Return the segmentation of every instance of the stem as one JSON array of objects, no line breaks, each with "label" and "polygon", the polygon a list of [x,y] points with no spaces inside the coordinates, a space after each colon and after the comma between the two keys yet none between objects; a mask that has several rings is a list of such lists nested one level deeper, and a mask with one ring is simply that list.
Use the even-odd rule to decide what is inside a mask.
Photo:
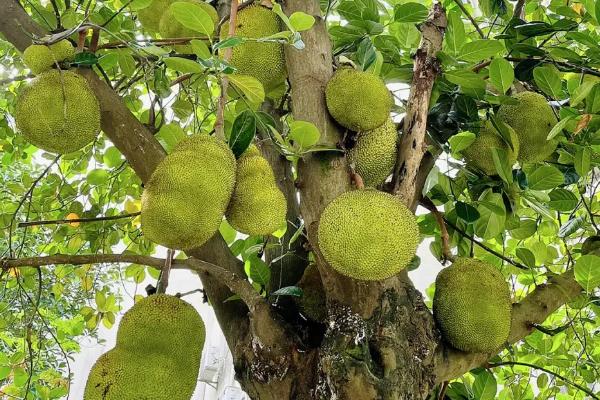
[{"label": "stem", "polygon": [[471,22],[475,28],[482,39],[485,39],[485,35],[475,20],[464,6],[462,3],[462,0],[454,0],[454,2]]},{"label": "stem", "polygon": [[120,215],[104,217],[87,218],[69,219],[52,220],[32,221],[22,222],[18,224],[19,228],[31,226],[48,225],[62,224],[79,223],[83,223],[114,220],[129,218],[137,216],[141,214],[141,212],[136,212],[134,213],[124,214]]},{"label": "stem", "polygon": [[450,249],[449,242],[449,236],[444,218],[435,205],[430,199],[424,198],[422,201],[423,206],[427,208],[434,216],[437,222],[440,229],[441,234],[440,235],[442,243],[442,252],[444,260],[442,261],[453,261],[454,257]]}]

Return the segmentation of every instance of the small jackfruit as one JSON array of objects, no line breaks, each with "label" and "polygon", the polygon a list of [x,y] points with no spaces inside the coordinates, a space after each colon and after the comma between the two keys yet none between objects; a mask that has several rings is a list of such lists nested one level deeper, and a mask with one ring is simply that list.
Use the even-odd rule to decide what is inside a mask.
[{"label": "small jackfruit", "polygon": [[497,350],[508,340],[511,324],[511,312],[512,308],[510,291],[508,285],[500,271],[490,264],[472,258],[457,258],[451,266],[442,270],[436,278],[436,287],[433,302],[433,314],[444,339],[455,348],[467,352],[492,352]]},{"label": "small jackfruit", "polygon": [[62,154],[68,153],[78,150],[95,140],[100,130],[100,109],[98,100],[85,79],[78,74],[68,71],[51,70],[41,74],[25,87],[17,99],[15,118],[18,129],[30,143],[46,151]]},{"label": "small jackfruit", "polygon": [[38,75],[50,69],[58,63],[71,58],[75,55],[75,49],[68,40],[62,40],[49,46],[34,44],[26,48],[23,54],[23,61],[33,74]]},{"label": "small jackfruit", "polygon": [[515,105],[505,104],[500,107],[497,114],[498,119],[511,126],[515,131],[518,137],[520,145],[519,153],[517,159],[521,162],[536,162],[543,161],[553,153],[557,146],[557,140],[547,140],[548,134],[558,121],[552,109],[544,97],[538,93],[530,92],[521,92],[512,97],[519,102]]},{"label": "small jackfruit", "polygon": [[370,186],[375,187],[383,183],[392,172],[396,159],[398,134],[394,122],[390,119],[380,127],[373,130],[361,133],[358,137],[356,145],[348,153],[349,161],[355,164],[356,171],[362,178],[365,186]]},{"label": "small jackfruit", "polygon": [[251,148],[238,159],[236,184],[234,192],[226,214],[227,219],[232,226],[240,232],[252,235],[270,235],[285,225],[287,209],[286,198],[277,186],[273,172],[267,160],[260,155],[255,154],[257,150]]},{"label": "small jackfruit", "polygon": [[393,103],[392,97],[383,80],[372,73],[360,71],[350,68],[338,69],[325,87],[326,102],[330,115],[341,125],[356,132],[373,130],[383,125],[388,119]]},{"label": "small jackfruit", "polygon": [[[201,33],[185,27],[175,19],[175,18],[169,6],[160,19],[159,26],[159,33],[164,38],[173,38],[196,37],[202,34]],[[216,27],[219,21],[219,17],[216,9],[209,4],[201,0],[179,0],[199,5],[212,19]],[[191,53],[191,45],[177,45],[173,47],[180,53]]]},{"label": "small jackfruit", "polygon": [[235,157],[225,142],[208,135],[196,135],[185,139],[176,146],[173,151],[159,164],[146,185],[142,195],[141,228],[147,238],[166,247],[185,250],[200,246],[213,236],[218,230],[234,189],[236,167]]},{"label": "small jackfruit", "polygon": [[294,298],[304,315],[313,320],[319,322],[325,321],[327,314],[325,291],[322,282],[319,270],[316,264],[311,264],[306,269],[301,279],[298,283],[298,287],[302,288],[303,294],[300,298]]},{"label": "small jackfruit", "polygon": [[[249,40],[233,48],[231,57],[230,64],[236,68],[238,74],[251,76],[259,80],[267,91],[275,87],[285,80],[286,76],[285,58],[283,44],[272,42],[260,42]],[[271,36],[281,31],[281,23],[279,17],[268,8],[255,4],[238,11],[237,15],[235,35],[241,37],[255,39]],[[221,26],[220,35],[221,40],[227,38],[229,30],[229,21]]]},{"label": "small jackfruit", "polygon": [[167,12],[169,7],[175,0],[154,0],[146,7],[138,10],[137,13],[138,19],[143,27],[148,31],[154,33],[159,31],[161,17]]},{"label": "small jackfruit", "polygon": [[321,252],[329,265],[343,275],[362,280],[382,280],[397,274],[409,264],[415,255],[420,239],[419,229],[414,215],[398,198],[387,193],[370,189],[347,192],[337,197],[326,207],[321,216],[318,228],[318,241]]},{"label": "small jackfruit", "polygon": [[505,142],[491,122],[488,120],[480,130],[476,138],[468,148],[461,151],[466,160],[468,165],[472,165],[484,172],[486,174],[492,176],[498,174],[493,158],[493,148],[497,148],[506,151],[509,164],[512,165],[516,162],[519,151],[519,140],[513,128],[507,125],[506,126],[510,136],[513,149]]}]

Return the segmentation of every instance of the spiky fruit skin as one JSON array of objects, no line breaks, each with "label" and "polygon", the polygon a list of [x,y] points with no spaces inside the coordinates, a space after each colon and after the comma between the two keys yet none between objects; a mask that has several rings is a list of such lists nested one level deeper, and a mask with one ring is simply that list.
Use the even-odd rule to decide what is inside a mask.
[{"label": "spiky fruit skin", "polygon": [[299,298],[295,298],[296,303],[297,303],[304,315],[313,320],[319,322],[325,321],[327,311],[325,293],[320,274],[316,264],[311,264],[306,269],[298,285],[303,290],[303,295]]},{"label": "spiky fruit skin", "polygon": [[204,324],[196,310],[186,302],[176,297],[162,294],[158,294],[143,299],[135,304],[123,317],[118,330],[116,347],[103,355],[98,359],[88,377],[84,396],[84,400],[189,400],[195,389],[206,332]]},{"label": "spiky fruit skin", "polygon": [[374,190],[357,190],[344,193],[336,198],[326,207],[321,216],[318,229],[318,242],[321,253],[330,266],[341,274],[360,280],[382,280],[397,274],[407,266],[415,255],[420,239],[419,229],[414,215],[398,198],[387,193]]},{"label": "spiky fruit skin", "polygon": [[75,49],[68,40],[62,40],[48,46],[35,44],[27,47],[23,53],[23,59],[27,67],[30,69],[33,74],[38,75],[50,69],[58,63],[71,58],[75,55]]},{"label": "spiky fruit skin", "polygon": [[393,103],[392,96],[381,78],[373,74],[348,68],[342,68],[337,70],[326,86],[326,102],[330,115],[341,125],[356,132],[373,130],[383,125],[388,119]]},{"label": "spiky fruit skin", "polygon": [[236,165],[234,155],[224,142],[207,135],[197,135],[188,138],[179,143],[169,155],[159,164],[146,185],[142,197],[141,224],[143,234],[150,240],[169,248],[185,250],[200,246],[213,236],[219,227],[232,194],[235,182]]},{"label": "spiky fruit skin", "polygon": [[508,285],[500,271],[490,264],[472,258],[457,258],[451,266],[442,270],[436,278],[436,288],[433,301],[433,311],[436,322],[442,333],[443,338],[455,348],[467,352],[492,352],[497,350],[507,341],[511,325],[511,297]]},{"label": "spiky fruit skin", "polygon": [[482,171],[486,174],[492,176],[498,174],[493,159],[493,148],[497,148],[506,151],[509,164],[512,165],[516,162],[520,147],[518,136],[512,127],[507,126],[513,148],[512,148],[504,141],[491,122],[487,121],[481,129],[474,142],[467,148],[461,151],[466,160],[468,165],[473,166]]},{"label": "spiky fruit skin", "polygon": [[[271,42],[262,42],[248,41],[233,48],[230,62],[237,70],[238,74],[251,76],[259,80],[267,91],[275,87],[285,80],[286,76],[284,49],[282,44]],[[240,37],[251,38],[262,38],[270,36],[281,31],[281,23],[279,17],[268,8],[258,5],[252,5],[241,10],[237,16],[235,35]],[[229,28],[229,22],[225,22],[220,29],[220,35],[221,41],[228,36]]]},{"label": "spiky fruit skin", "polygon": [[557,141],[553,140],[548,141],[547,137],[552,128],[557,124],[557,120],[552,109],[543,96],[537,93],[531,92],[521,92],[512,97],[519,102],[515,105],[505,104],[500,107],[497,114],[498,119],[511,126],[515,131],[518,137],[520,144],[520,148],[518,156],[519,161],[525,163],[530,162],[530,163],[543,161],[553,153],[557,146]]},{"label": "spiky fruit skin", "polygon": [[285,197],[278,187],[272,170],[267,160],[251,149],[238,159],[236,186],[226,214],[228,222],[238,231],[250,235],[267,235],[271,234],[285,225],[287,209],[287,203]]},{"label": "spiky fruit skin", "polygon": [[356,171],[361,177],[365,186],[375,187],[383,183],[391,173],[395,164],[398,134],[394,123],[390,118],[381,127],[360,134],[357,140],[355,147],[348,152],[349,161],[355,164]]},{"label": "spiky fruit skin", "polygon": [[41,74],[28,84],[18,96],[15,115],[17,127],[28,141],[37,147],[47,151],[62,154],[68,153],[78,150],[95,140],[100,130],[100,108],[97,98],[83,77],[69,71],[50,70]]},{"label": "spiky fruit skin", "polygon": [[[174,38],[193,37],[201,35],[201,33],[185,27],[175,19],[175,18],[169,6],[160,19],[159,26],[159,33],[164,38]],[[207,12],[212,19],[216,27],[219,21],[217,10],[209,4],[201,0],[181,0],[183,1],[199,5],[203,10]],[[182,53],[191,53],[192,49],[190,45],[176,45],[174,47],[177,52]]]},{"label": "spiky fruit skin", "polygon": [[145,29],[150,32],[155,33],[159,31],[161,17],[166,13],[171,3],[172,3],[176,0],[153,0],[149,6],[139,10],[137,12],[138,19],[144,28]]}]

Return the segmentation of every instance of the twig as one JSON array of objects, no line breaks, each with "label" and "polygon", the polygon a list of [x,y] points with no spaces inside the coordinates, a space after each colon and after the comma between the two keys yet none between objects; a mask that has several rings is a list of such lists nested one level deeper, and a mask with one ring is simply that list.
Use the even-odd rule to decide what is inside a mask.
[{"label": "twig", "polygon": [[115,220],[129,218],[137,216],[141,214],[141,212],[133,212],[135,213],[123,214],[114,216],[87,218],[68,219],[52,220],[32,221],[22,222],[18,224],[19,228],[31,226],[48,225],[60,224],[81,223]]},{"label": "twig", "polygon": [[441,234],[440,235],[442,243],[442,249],[443,261],[454,261],[454,257],[450,249],[449,240],[449,236],[444,219],[443,215],[439,211],[433,202],[428,198],[423,198],[421,204],[431,212],[434,216],[437,222],[440,229]]},{"label": "twig", "polygon": [[485,39],[485,35],[475,20],[464,6],[462,3],[462,0],[454,0],[454,2],[471,22],[479,34],[482,39]]},{"label": "twig", "polygon": [[157,285],[157,293],[165,293],[168,286],[169,279],[174,253],[172,249],[168,249],[167,257],[161,271],[158,284]]},{"label": "twig", "polygon": [[32,74],[27,74],[29,75],[24,75],[6,79],[0,80],[0,85],[4,85],[13,82],[26,80],[34,77],[34,75]]},{"label": "twig", "polygon": [[438,396],[438,400],[444,400],[446,391],[448,387],[449,381],[447,381],[447,380],[443,382]]}]

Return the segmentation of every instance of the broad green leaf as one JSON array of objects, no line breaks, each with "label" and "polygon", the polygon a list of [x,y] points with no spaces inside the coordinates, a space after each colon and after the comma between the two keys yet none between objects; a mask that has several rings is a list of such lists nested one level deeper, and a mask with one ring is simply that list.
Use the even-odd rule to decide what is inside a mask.
[{"label": "broad green leaf", "polygon": [[574,107],[581,103],[590,93],[593,88],[598,82],[596,81],[584,81],[580,86],[576,88],[571,98],[570,105]]},{"label": "broad green leaf", "polygon": [[472,132],[464,131],[457,134],[448,139],[451,149],[453,154],[458,154],[463,150],[469,147],[476,139],[476,135]]},{"label": "broad green leaf", "polygon": [[305,149],[309,148],[315,145],[319,141],[320,137],[320,133],[318,129],[315,125],[310,122],[306,121],[294,121],[289,124],[290,130],[288,138],[293,141],[301,147],[299,148]]},{"label": "broad green leaf", "polygon": [[564,176],[560,170],[553,166],[549,165],[542,165],[532,170],[534,171],[528,174],[527,173],[527,177],[529,188],[533,190],[546,190],[553,189],[560,185],[564,183]]},{"label": "broad green leaf", "polygon": [[136,11],[147,7],[154,1],[152,0],[132,0],[130,4],[128,5],[130,6],[132,10]]},{"label": "broad green leaf", "polygon": [[211,53],[205,41],[195,39],[190,41],[191,47],[192,47],[192,51],[201,59],[207,59],[211,57]]},{"label": "broad green leaf", "polygon": [[532,219],[525,219],[520,221],[518,227],[510,230],[510,235],[514,238],[519,240],[523,240],[528,238],[534,235],[537,229],[537,222]]},{"label": "broad green leaf", "polygon": [[536,260],[535,256],[532,251],[528,249],[523,247],[520,247],[515,250],[515,254],[527,267],[534,268],[536,267]]},{"label": "broad green leaf", "polygon": [[176,71],[184,73],[204,73],[204,67],[197,62],[192,60],[179,57],[168,57],[163,60],[167,67]]},{"label": "broad green leaf", "polygon": [[462,15],[461,11],[457,9],[453,9],[448,12],[448,26],[445,35],[444,39],[446,46],[446,51],[454,55],[459,51],[465,41],[466,36],[465,32],[464,23],[462,19]]},{"label": "broad green leaf", "polygon": [[90,185],[101,185],[107,182],[109,175],[108,171],[103,169],[92,169],[87,175],[87,180]]},{"label": "broad green leaf", "polygon": [[256,118],[252,110],[245,110],[237,116],[233,124],[230,136],[228,142],[230,147],[236,158],[240,157],[252,142],[255,136],[257,128],[256,125]]},{"label": "broad green leaf", "polygon": [[577,260],[574,267],[575,279],[583,288],[587,293],[592,293],[594,289],[600,286],[600,257],[593,255],[584,255]]},{"label": "broad green leaf", "polygon": [[252,254],[245,262],[245,268],[248,275],[252,281],[262,286],[267,286],[270,281],[271,272],[267,264],[262,260],[258,258],[256,254]]},{"label": "broad green leaf", "polygon": [[316,19],[312,16],[305,13],[297,11],[293,13],[289,18],[290,25],[297,31],[305,31],[311,29],[314,24],[315,20]]},{"label": "broad green leaf", "polygon": [[495,208],[497,208],[503,213],[496,213],[492,211],[490,207],[485,204],[481,204],[476,208],[480,214],[480,218],[475,223],[475,234],[484,239],[490,239],[495,237],[504,230],[505,218],[505,207],[502,198],[500,194],[488,192],[483,198],[484,202],[493,204]]},{"label": "broad green leaf", "polygon": [[575,155],[574,162],[575,169],[578,174],[583,177],[587,175],[590,170],[591,166],[591,152],[589,147],[580,147],[577,151]]},{"label": "broad green leaf", "polygon": [[110,168],[115,168],[121,165],[124,161],[119,150],[116,147],[112,146],[105,150],[103,157],[103,161],[106,166]]},{"label": "broad green leaf", "polygon": [[256,78],[246,75],[232,74],[227,76],[229,80],[235,87],[239,89],[244,96],[253,104],[260,104],[264,101],[265,97],[265,92],[262,84]]},{"label": "broad green leaf", "polygon": [[444,73],[444,77],[449,81],[464,88],[469,89],[474,89],[485,90],[486,83],[483,77],[470,70],[457,70],[453,71],[449,71]]},{"label": "broad green leaf", "polygon": [[563,119],[558,122],[551,130],[547,136],[547,140],[550,140],[559,135],[566,126],[574,117],[573,115],[569,115]]},{"label": "broad green leaf", "polygon": [[283,287],[279,289],[272,293],[272,295],[281,296],[285,296],[302,297],[303,295],[303,291],[300,287],[294,286],[286,286],[288,287]]},{"label": "broad green leaf", "polygon": [[210,36],[214,33],[215,27],[213,20],[210,15],[206,12],[204,8],[197,4],[186,2],[176,2],[170,5],[170,9],[175,19],[185,27],[194,31]]},{"label": "broad green leaf", "polygon": [[490,372],[484,369],[483,369],[478,373],[476,375],[475,380],[473,384],[473,393],[476,399],[481,400],[494,400],[496,396],[497,388],[497,383],[494,375]]},{"label": "broad green leaf", "polygon": [[458,201],[455,205],[455,209],[457,214],[459,218],[468,223],[471,223],[477,220],[480,216],[480,215],[476,208],[464,202]]},{"label": "broad green leaf", "polygon": [[492,156],[495,168],[502,180],[509,184],[513,183],[512,166],[508,159],[508,154],[506,150],[494,147],[492,150]]},{"label": "broad green leaf", "polygon": [[461,48],[457,57],[466,61],[475,62],[483,60],[494,56],[501,52],[504,48],[504,47],[500,41],[492,40],[481,39],[465,43]]},{"label": "broad green leaf", "polygon": [[555,99],[562,99],[562,82],[559,74],[560,74],[556,67],[552,65],[545,65],[540,67],[536,67],[533,71],[533,75],[536,83],[541,90],[549,96]]},{"label": "broad green leaf", "polygon": [[508,61],[503,58],[494,58],[489,67],[490,81],[502,94],[506,93],[511,86],[514,80],[514,71],[512,65]]},{"label": "broad green leaf", "polygon": [[176,123],[170,123],[162,126],[156,136],[163,145],[168,152],[170,152],[180,140],[187,136],[180,125]]},{"label": "broad green leaf", "polygon": [[416,23],[424,21],[427,17],[429,13],[428,8],[422,4],[413,2],[406,3],[397,5],[394,9],[394,20],[397,22],[407,22]]},{"label": "broad green leaf", "polygon": [[550,200],[547,205],[554,210],[562,212],[568,212],[574,209],[578,203],[578,199],[575,194],[570,191],[565,189],[558,188],[553,190],[549,193]]}]

